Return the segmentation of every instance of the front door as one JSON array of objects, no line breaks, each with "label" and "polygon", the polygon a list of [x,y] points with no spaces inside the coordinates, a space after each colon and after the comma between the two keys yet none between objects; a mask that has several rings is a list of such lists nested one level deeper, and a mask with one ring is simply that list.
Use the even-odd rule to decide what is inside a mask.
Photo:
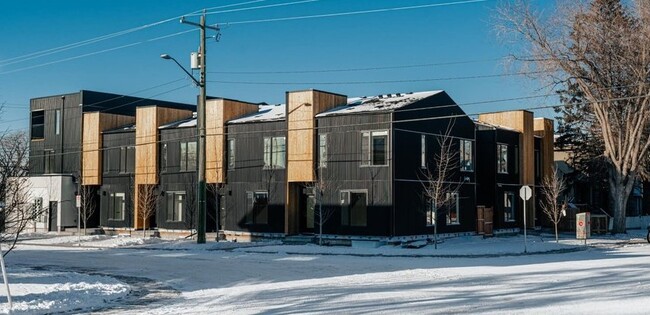
[{"label": "front door", "polygon": [[308,193],[306,194],[302,194],[300,203],[301,219],[301,233],[314,233],[315,217],[315,199],[312,193]]}]

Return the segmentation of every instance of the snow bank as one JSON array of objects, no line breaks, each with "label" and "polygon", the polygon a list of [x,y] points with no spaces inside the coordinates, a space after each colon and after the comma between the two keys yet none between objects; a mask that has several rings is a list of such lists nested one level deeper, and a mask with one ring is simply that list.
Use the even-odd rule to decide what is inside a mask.
[{"label": "snow bank", "polygon": [[[7,272],[10,283],[10,289],[13,300],[13,307],[12,314],[33,314],[52,313],[94,309],[105,306],[109,302],[126,296],[130,291],[129,286],[111,277],[96,275],[89,275],[71,272],[59,272],[34,270],[22,268],[12,268]],[[0,307],[0,312],[8,314],[8,303],[3,303]],[[0,294],[5,298],[6,292],[3,285]]]}]

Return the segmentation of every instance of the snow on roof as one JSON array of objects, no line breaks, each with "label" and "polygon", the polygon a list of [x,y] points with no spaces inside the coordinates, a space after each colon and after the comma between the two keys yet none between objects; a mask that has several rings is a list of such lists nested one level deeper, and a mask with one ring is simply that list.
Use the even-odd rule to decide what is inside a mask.
[{"label": "snow on roof", "polygon": [[518,130],[508,127],[494,124],[482,121],[476,120],[475,118],[474,122],[476,125],[484,127],[491,129],[499,129],[517,132],[519,132]]},{"label": "snow on roof", "polygon": [[251,114],[229,121],[228,123],[232,124],[247,123],[252,122],[273,121],[284,120],[285,118],[286,108],[285,104],[280,104],[276,105],[260,105],[257,113]]},{"label": "snow on roof", "polygon": [[358,97],[348,98],[346,105],[339,106],[319,114],[315,117],[323,117],[331,115],[337,115],[351,113],[371,112],[380,111],[389,111],[397,109],[413,103],[444,91],[438,90],[436,91],[427,91],[411,93],[402,93],[390,94],[367,97]]},{"label": "snow on roof", "polygon": [[195,111],[192,116],[192,118],[188,118],[170,123],[165,125],[160,126],[159,129],[177,128],[192,127],[196,127],[197,125],[197,114]]}]

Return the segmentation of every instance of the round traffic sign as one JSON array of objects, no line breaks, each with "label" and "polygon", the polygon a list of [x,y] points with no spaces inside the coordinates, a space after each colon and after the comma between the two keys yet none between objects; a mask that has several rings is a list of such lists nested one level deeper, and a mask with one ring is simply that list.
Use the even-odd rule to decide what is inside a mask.
[{"label": "round traffic sign", "polygon": [[520,197],[525,201],[529,200],[532,196],[532,190],[530,187],[530,186],[525,185],[521,187],[520,192]]}]

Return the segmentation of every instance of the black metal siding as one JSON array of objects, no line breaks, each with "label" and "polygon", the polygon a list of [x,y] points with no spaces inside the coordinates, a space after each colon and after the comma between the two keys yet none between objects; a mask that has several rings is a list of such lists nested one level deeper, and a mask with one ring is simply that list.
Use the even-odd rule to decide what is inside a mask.
[{"label": "black metal siding", "polygon": [[[242,124],[231,124],[227,126],[228,132],[227,139],[235,139],[236,152],[235,169],[227,171],[227,183],[224,189],[225,201],[225,230],[257,232],[284,233],[284,229],[286,194],[286,169],[267,170],[263,169],[264,137],[286,137],[286,121],[274,121],[272,122],[258,122]],[[246,224],[247,206],[247,192],[268,191],[268,224]]]},{"label": "black metal siding", "polygon": [[[391,236],[391,212],[393,204],[392,195],[392,153],[394,141],[391,136],[391,127],[392,113],[367,113],[362,115],[336,115],[317,118],[318,134],[328,133],[328,160],[327,167],[323,169],[323,178],[334,181],[328,185],[340,188],[325,197],[325,206],[335,208],[336,212],[324,225],[324,234]],[[366,190],[368,199],[367,208],[367,223],[365,227],[341,226],[341,215],[340,192],[344,190]],[[388,166],[361,166],[361,132],[366,131],[378,131],[387,130],[389,135],[388,146]]]}]

